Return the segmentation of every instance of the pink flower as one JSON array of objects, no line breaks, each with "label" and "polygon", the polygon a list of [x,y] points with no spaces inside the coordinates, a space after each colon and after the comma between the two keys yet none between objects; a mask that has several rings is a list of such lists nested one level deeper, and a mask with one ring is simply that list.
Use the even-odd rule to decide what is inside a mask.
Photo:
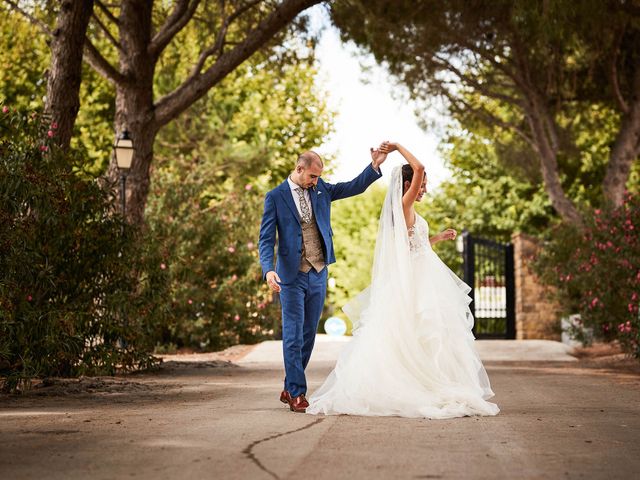
[{"label": "pink flower", "polygon": [[635,307],[636,306],[632,303],[629,303],[628,306],[628,310],[630,313],[634,313]]},{"label": "pink flower", "polygon": [[188,299],[188,302],[186,302],[190,305],[193,303],[192,299]]},{"label": "pink flower", "polygon": [[27,297],[27,301],[31,302],[33,298],[31,295],[28,295]]},{"label": "pink flower", "polygon": [[596,296],[593,300],[592,298],[591,305],[590,303],[591,307],[592,308],[593,308],[598,304],[599,300]]},{"label": "pink flower", "polygon": [[623,332],[625,328],[625,325],[622,323],[618,325],[618,330],[621,332]]},{"label": "pink flower", "polygon": [[234,282],[235,282],[238,278],[236,274],[234,274],[233,276],[232,274],[231,281]]},{"label": "pink flower", "polygon": [[10,110],[9,109],[7,106],[3,106],[2,108],[2,112],[5,113],[6,113]]},{"label": "pink flower", "polygon": [[248,242],[247,244],[247,248],[250,250],[252,250],[255,246],[253,242]]},{"label": "pink flower", "polygon": [[264,309],[266,306],[266,304],[264,303],[259,303],[258,305],[258,309]]},{"label": "pink flower", "polygon": [[634,301],[636,301],[638,298],[638,294],[637,292],[633,292],[632,297],[631,295],[631,300]]},{"label": "pink flower", "polygon": [[235,251],[235,247],[231,246],[230,245],[227,249],[229,253],[234,253]]},{"label": "pink flower", "polygon": [[161,263],[160,266],[161,269],[164,270],[166,269],[166,265],[165,263]]},{"label": "pink flower", "polygon": [[40,147],[40,151],[44,152],[48,151],[48,146],[44,145],[41,145]]},{"label": "pink flower", "polygon": [[49,138],[52,138],[54,136],[54,132],[52,130],[48,130],[47,134]]},{"label": "pink flower", "polygon": [[234,317],[234,321],[238,322],[240,319],[240,317],[237,313]]},{"label": "pink flower", "polygon": [[53,122],[51,125],[51,128],[55,130],[56,128],[57,130],[58,126],[57,122]]},{"label": "pink flower", "polygon": [[245,186],[245,190],[248,191],[250,191],[252,189],[252,185],[250,184],[246,184]]},{"label": "pink flower", "polygon": [[599,215],[601,212],[601,210],[599,209],[597,209],[594,211],[595,215]]}]

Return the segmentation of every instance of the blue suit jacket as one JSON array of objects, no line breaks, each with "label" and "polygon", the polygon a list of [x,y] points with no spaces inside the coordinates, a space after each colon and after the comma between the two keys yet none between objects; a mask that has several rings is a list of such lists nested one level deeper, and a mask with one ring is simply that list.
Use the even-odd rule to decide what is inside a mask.
[{"label": "blue suit jacket", "polygon": [[[268,272],[274,270],[274,250],[277,232],[278,246],[277,264],[275,270],[283,283],[291,283],[296,277],[301,263],[302,243],[302,231],[300,218],[287,180],[266,194],[259,240],[259,253],[263,276]],[[332,239],[333,232],[330,223],[331,202],[356,195],[365,191],[371,183],[382,176],[369,164],[360,175],[348,182],[330,184],[319,179],[316,189],[309,190],[313,212],[319,229],[323,245],[325,264],[335,263],[335,258]]]}]

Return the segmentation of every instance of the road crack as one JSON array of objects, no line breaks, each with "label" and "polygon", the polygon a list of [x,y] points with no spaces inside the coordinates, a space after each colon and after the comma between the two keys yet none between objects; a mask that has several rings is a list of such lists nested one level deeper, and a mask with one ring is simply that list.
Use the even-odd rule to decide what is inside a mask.
[{"label": "road crack", "polygon": [[253,449],[260,444],[291,434],[299,432],[310,428],[324,421],[324,418],[319,418],[302,427],[292,430],[272,435],[255,441],[248,445],[242,452],[245,455],[260,469],[275,479],[280,480],[280,478],[277,474],[266,468],[253,452]]}]

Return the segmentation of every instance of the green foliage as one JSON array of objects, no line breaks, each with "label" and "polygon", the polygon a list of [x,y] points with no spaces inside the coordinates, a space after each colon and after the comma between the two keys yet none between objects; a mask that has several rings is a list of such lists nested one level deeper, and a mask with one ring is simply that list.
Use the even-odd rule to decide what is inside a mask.
[{"label": "green foliage", "polygon": [[36,28],[23,19],[20,15],[8,9],[8,7],[0,6],[0,14],[2,18],[0,25],[0,68],[3,72],[0,76],[0,99],[4,104],[18,106],[27,109],[40,109],[44,104],[43,98],[46,93],[46,85],[45,72],[48,67],[49,55],[49,49],[43,36],[36,33]]},{"label": "green foliage", "polygon": [[[419,211],[429,220],[432,231],[441,231],[447,228],[454,228],[460,233],[465,229],[473,234],[508,243],[512,234],[517,231],[535,235],[545,231],[555,218],[550,202],[536,174],[519,169],[510,164],[506,151],[515,152],[517,148],[512,138],[496,135],[490,140],[480,132],[462,131],[451,136],[440,150],[451,172],[451,178],[440,184],[434,192],[425,196]],[[459,269],[461,258],[452,245],[444,244],[441,255],[446,263]],[[506,146],[503,142],[513,142]]]},{"label": "green foliage", "polygon": [[[209,179],[217,184],[226,184],[226,189],[240,177],[258,180],[259,188],[266,190],[282,181],[291,171],[294,160],[304,150],[316,148],[331,130],[333,112],[329,111],[323,99],[324,94],[315,87],[316,68],[313,53],[306,45],[300,45],[296,38],[290,38],[291,48],[281,52],[266,51],[256,54],[231,73],[202,99],[159,133],[154,155],[160,164],[165,165],[178,155],[195,162],[206,162],[212,156],[220,157]],[[186,28],[180,34],[179,43],[170,45],[165,52],[156,79],[155,91],[159,94],[165,94],[177,87],[179,79],[187,75],[204,40],[200,29]],[[234,161],[222,160],[223,155],[229,155]]]},{"label": "green foliage", "polygon": [[[314,85],[313,57],[289,63],[277,60],[254,59],[235,71],[212,92],[160,132],[156,145],[153,183],[148,200],[146,218],[153,233],[164,245],[163,263],[171,283],[172,319],[157,340],[157,344],[173,344],[178,348],[216,350],[239,342],[251,344],[278,333],[280,322],[279,307],[271,302],[271,294],[261,277],[257,246],[264,194],[289,174],[300,151],[316,147],[331,128],[331,116]],[[161,82],[171,83],[170,73],[175,66],[165,65],[167,69],[158,76]]]},{"label": "green foliage", "polygon": [[279,322],[278,308],[271,303],[271,294],[262,282],[257,253],[257,227],[260,223],[262,196],[254,191],[251,184],[243,185],[237,192],[221,195],[216,193],[206,175],[212,164],[189,164],[185,162],[172,162],[171,167],[159,169],[155,178],[155,188],[165,191],[161,196],[151,195],[147,212],[147,218],[154,235],[163,242],[162,259],[158,267],[167,272],[170,284],[171,319],[163,328],[157,343],[207,350],[217,350],[239,343],[254,343],[274,334]]},{"label": "green foliage", "polygon": [[595,210],[587,216],[588,222],[583,232],[567,225],[558,227],[535,262],[535,267],[545,283],[556,287],[558,299],[568,313],[580,312],[583,326],[593,328],[595,337],[607,341],[618,340],[628,353],[640,359],[640,224],[640,196],[627,194],[624,205],[612,211]]},{"label": "green foliage", "polygon": [[0,370],[5,390],[18,390],[27,386],[31,378],[39,376],[112,373],[119,369],[144,368],[154,363],[147,340],[163,317],[164,275],[160,268],[148,268],[147,260],[153,265],[154,248],[141,232],[125,225],[112,210],[113,201],[111,189],[102,187],[81,172],[86,159],[75,152],[63,153],[51,146],[56,126],[49,124],[34,113],[28,115],[3,106],[0,116]]},{"label": "green foliage", "polygon": [[84,169],[94,177],[99,177],[106,173],[112,153],[112,146],[114,141],[113,120],[115,116],[115,92],[110,84],[87,65],[83,66],[83,77],[80,89],[80,94],[81,105],[74,129],[75,133],[72,139],[72,147],[83,152],[85,159]]}]

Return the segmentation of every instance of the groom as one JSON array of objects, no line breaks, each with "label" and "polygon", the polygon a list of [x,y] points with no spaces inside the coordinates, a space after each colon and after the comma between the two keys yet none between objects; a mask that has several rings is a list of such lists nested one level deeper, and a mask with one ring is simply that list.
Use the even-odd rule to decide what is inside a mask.
[{"label": "groom", "polygon": [[[305,412],[308,403],[305,397],[307,388],[305,372],[314,344],[318,323],[323,309],[327,283],[327,265],[335,262],[330,221],[331,202],[363,193],[381,174],[379,168],[387,156],[377,149],[371,149],[372,163],[366,167],[360,175],[348,182],[330,184],[320,179],[324,165],[321,157],[313,151],[305,152],[298,157],[295,169],[283,183],[266,194],[259,241],[259,253],[263,276],[272,290],[280,293],[282,313],[282,332],[285,373],[284,390],[279,398],[295,412]],[[277,263],[274,271],[274,249],[277,237],[278,243]]]}]

